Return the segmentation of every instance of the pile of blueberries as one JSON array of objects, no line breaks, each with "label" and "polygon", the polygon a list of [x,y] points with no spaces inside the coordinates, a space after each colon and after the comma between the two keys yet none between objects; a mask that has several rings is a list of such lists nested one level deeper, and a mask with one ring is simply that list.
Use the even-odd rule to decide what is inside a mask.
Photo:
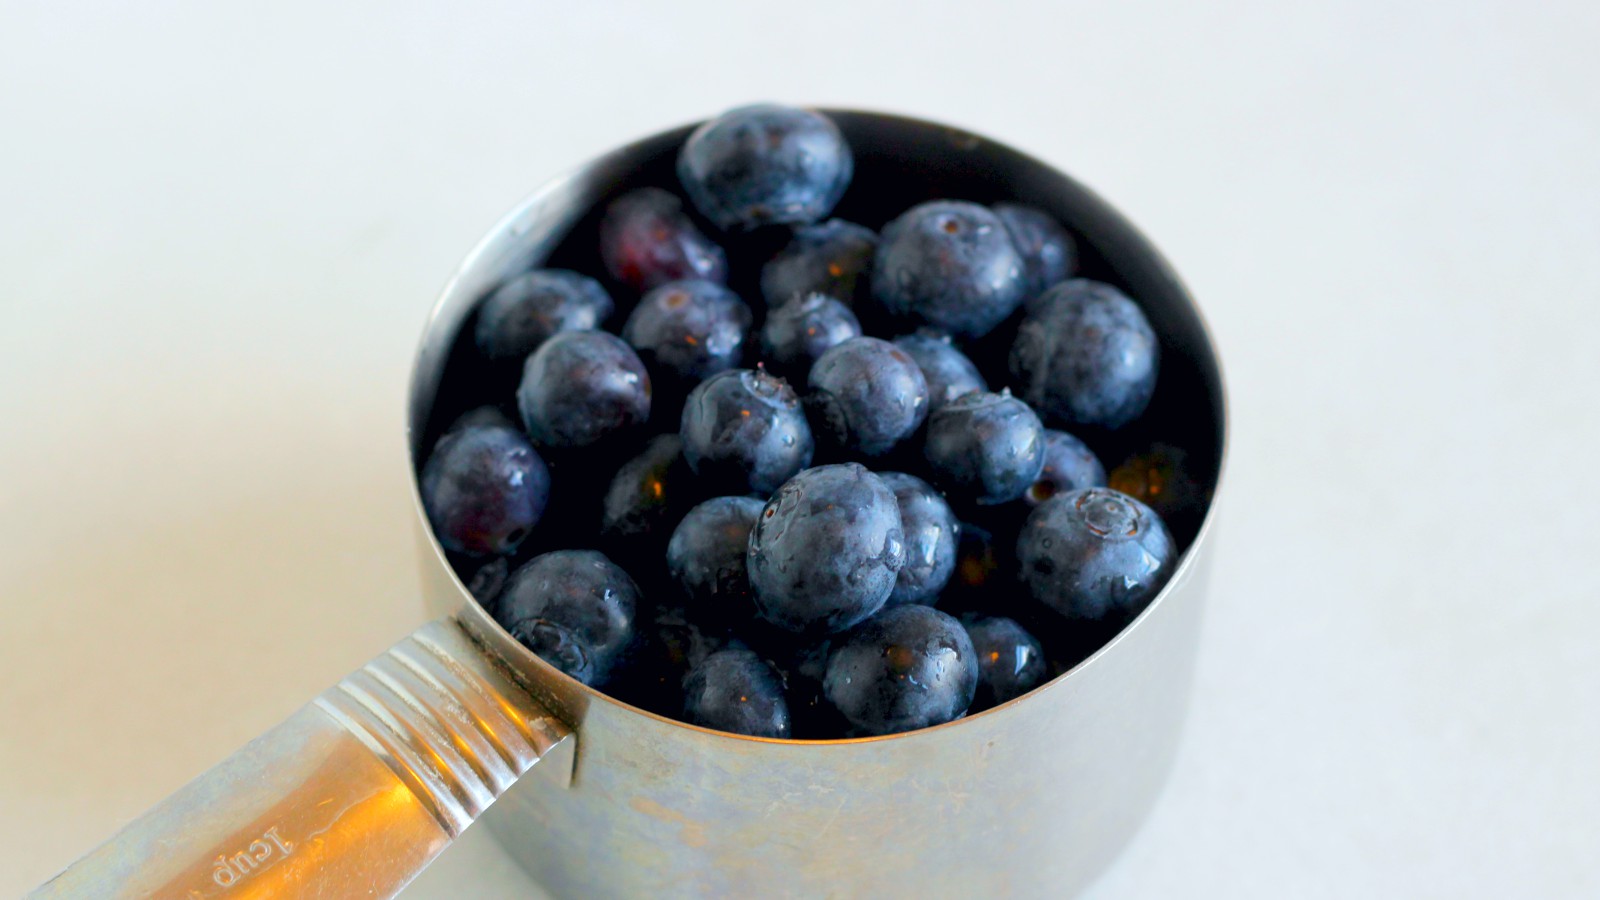
[{"label": "pile of blueberries", "polygon": [[[816,111],[764,104],[733,110],[697,128],[677,151],[677,188],[639,187],[611,200],[598,223],[600,272],[540,269],[513,276],[482,301],[469,328],[472,348],[485,366],[516,370],[515,397],[492,397],[442,430],[419,475],[431,527],[469,587],[510,634],[562,672],[631,704],[706,727],[769,738],[828,738],[895,733],[944,723],[1026,693],[1083,657],[1082,635],[1105,635],[1142,609],[1168,579],[1179,549],[1149,500],[1164,468],[1146,459],[1109,473],[1080,435],[1106,435],[1139,419],[1155,391],[1160,343],[1139,305],[1111,284],[1075,277],[1078,252],[1073,236],[1040,209],[930,198],[875,230],[828,216],[853,180],[854,157],[837,124]],[[728,288],[730,247],[749,246],[756,234],[776,250],[746,262],[759,265],[759,299]]]}]

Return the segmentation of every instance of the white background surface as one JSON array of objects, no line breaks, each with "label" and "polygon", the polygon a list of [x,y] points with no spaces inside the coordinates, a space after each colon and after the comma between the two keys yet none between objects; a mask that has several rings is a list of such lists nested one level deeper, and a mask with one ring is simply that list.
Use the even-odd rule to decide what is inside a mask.
[{"label": "white background surface", "polygon": [[[106,4],[101,7],[11,1],[0,9],[0,766],[0,896],[22,892],[418,623],[401,432],[405,374],[427,307],[456,262],[501,212],[546,178],[624,140],[756,98],[892,109],[960,123],[1039,154],[1092,184],[1155,237],[1198,294],[1222,344],[1235,413],[1229,483],[1191,720],[1165,800],[1093,897],[1580,897],[1600,894],[1600,591],[1595,573],[1600,432],[1600,17],[1594,4],[1457,3],[1001,4],[620,4]],[[511,897],[531,890],[486,834],[469,833],[407,897]]]}]

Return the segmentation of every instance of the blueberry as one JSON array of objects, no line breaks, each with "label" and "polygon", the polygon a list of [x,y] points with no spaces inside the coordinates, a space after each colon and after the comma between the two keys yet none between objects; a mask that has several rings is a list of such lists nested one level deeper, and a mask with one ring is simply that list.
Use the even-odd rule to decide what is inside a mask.
[{"label": "blueberry", "polygon": [[639,593],[629,575],[599,552],[588,550],[560,550],[539,555],[513,572],[497,605],[497,618],[510,634],[556,668],[588,685],[601,685],[632,640]]},{"label": "blueberry", "polygon": [[823,223],[796,228],[791,241],[762,268],[760,281],[761,291],[769,307],[777,307],[797,296],[819,293],[837,298],[849,305],[861,303],[869,298],[870,271],[878,240],[877,234],[864,226],[832,218]]},{"label": "blueberry", "polygon": [[629,555],[634,539],[620,534],[602,536],[602,524],[606,511],[606,496],[619,469],[649,441],[642,428],[580,449],[541,449],[549,464],[552,486],[551,499],[539,526],[523,545],[541,552],[559,549],[596,549],[611,556],[638,578]]},{"label": "blueberry", "polygon": [[510,571],[508,557],[497,556],[486,559],[469,557],[451,554],[450,561],[458,576],[473,597],[487,610],[493,613],[493,605],[503,588]]},{"label": "blueberry", "polygon": [[515,430],[516,426],[508,416],[498,407],[486,405],[472,409],[456,418],[447,429],[440,439],[453,433],[467,428],[481,426],[492,426],[508,428]]},{"label": "blueberry", "polygon": [[1021,324],[1010,357],[1010,369],[1021,385],[1020,395],[1052,421],[1070,425],[1102,426],[1112,430],[1133,421],[1145,410],[1153,394],[1157,376],[1159,347],[1154,331],[1137,305],[1114,286],[1085,279],[1074,279],[1057,285],[1038,298]]},{"label": "blueberry", "polygon": [[763,501],[751,497],[725,496],[710,499],[692,508],[673,531],[666,553],[667,565],[673,579],[681,590],[689,613],[705,621],[731,623],[749,620],[755,614],[747,563],[747,554],[750,534],[763,509]]},{"label": "blueberry", "polygon": [[861,325],[850,309],[835,299],[819,293],[793,297],[787,302],[769,311],[761,332],[763,361],[774,371],[802,381],[807,377],[815,360],[832,347],[862,334]]},{"label": "blueberry", "polygon": [[448,432],[436,445],[422,469],[419,486],[423,504],[437,539],[445,549],[473,556],[512,553],[538,523],[549,500],[551,484],[547,466],[525,437],[513,428],[494,425],[475,425]]},{"label": "blueberry", "polygon": [[686,461],[709,491],[739,493],[753,492],[768,495],[812,462],[813,437],[799,399],[785,381],[754,370],[733,370],[713,376],[694,388],[684,405],[680,426]]},{"label": "blueberry", "polygon": [[773,652],[756,647],[778,670],[784,683],[787,702],[791,715],[793,737],[805,739],[835,739],[847,736],[848,725],[828,701],[823,690],[827,661],[834,643],[831,638],[795,646],[793,633],[783,632],[781,645]]},{"label": "blueberry", "polygon": [[1138,500],[1107,488],[1089,488],[1054,497],[1032,511],[1016,542],[1020,577],[1033,599],[1070,620],[1103,620],[1113,616],[1130,616],[1142,610],[1169,577],[1175,556],[1172,540],[1159,516]]},{"label": "blueberry", "polygon": [[884,228],[872,275],[872,288],[875,299],[891,316],[926,323],[958,337],[982,337],[1007,318],[1024,299],[1026,291],[1023,263],[1001,220],[992,211],[970,202],[945,200],[923,203],[904,213]]},{"label": "blueberry", "polygon": [[984,596],[991,593],[1011,576],[1010,569],[1005,563],[1003,553],[1003,542],[990,530],[969,522],[960,522],[955,565],[947,592],[954,596],[962,606],[978,605]]},{"label": "blueberry", "polygon": [[827,215],[841,198],[853,175],[853,158],[842,134],[829,118],[813,111],[762,103],[734,109],[700,126],[687,139],[677,159],[677,174],[690,200],[705,217],[724,230],[747,230],[770,224],[801,224],[815,222]]},{"label": "blueberry", "polygon": [[626,322],[620,334],[635,348],[661,384],[685,391],[709,376],[735,367],[741,362],[745,339],[753,318],[749,307],[734,293],[721,285],[706,281],[675,281],[657,287],[643,297]]},{"label": "blueberry", "polygon": [[893,343],[914,360],[923,374],[928,387],[930,415],[956,398],[969,393],[988,391],[988,385],[974,363],[954,345],[948,336],[931,330],[922,330],[916,333],[896,338]]},{"label": "blueberry", "polygon": [[953,495],[983,505],[994,505],[1018,498],[1038,479],[1044,463],[1044,429],[1037,415],[1020,400],[1005,393],[971,393],[958,398],[933,414],[929,419],[924,452],[935,481]]},{"label": "blueberry", "polygon": [[898,442],[912,435],[927,417],[928,391],[922,372],[911,357],[891,343],[875,338],[858,336],[827,350],[814,364],[808,378],[808,404],[815,413],[814,427],[833,447],[870,458],[888,454]]},{"label": "blueberry", "polygon": [[1026,693],[1044,682],[1049,676],[1048,666],[1040,642],[1012,618],[969,615],[961,618],[976,653],[978,672],[976,705],[985,708],[1004,703]]},{"label": "blueberry", "polygon": [[682,716],[684,694],[683,683],[690,670],[701,664],[706,657],[728,645],[727,634],[719,627],[708,627],[689,618],[682,609],[675,607],[657,608],[639,627],[639,636],[606,688],[619,699],[659,714],[675,717]]},{"label": "blueberry", "polygon": [[681,440],[675,433],[654,437],[639,455],[622,464],[611,479],[602,503],[600,528],[601,536],[611,544],[641,554],[664,547],[675,519],[693,502],[695,491],[692,474],[683,457]]},{"label": "blueberry", "polygon": [[748,649],[727,648],[711,654],[685,678],[684,718],[690,723],[738,734],[772,738],[789,738],[791,731],[790,714],[779,675],[772,666]]},{"label": "blueberry", "polygon": [[648,420],[651,403],[651,380],[641,360],[623,340],[602,331],[572,331],[555,334],[527,359],[517,394],[518,406],[527,431],[539,445],[557,448],[588,447],[609,437],[623,434]]},{"label": "blueberry", "polygon": [[853,629],[830,655],[824,681],[825,695],[860,735],[881,735],[928,727],[953,720],[965,713],[974,699],[978,676],[977,656],[968,634],[957,620],[931,607],[911,605],[887,609]]},{"label": "blueberry", "polygon": [[1203,514],[1206,500],[1204,489],[1194,476],[1185,450],[1169,444],[1156,443],[1144,451],[1132,456],[1114,468],[1107,479],[1110,486],[1143,502],[1165,520],[1193,518]]},{"label": "blueberry", "polygon": [[476,345],[486,358],[498,361],[524,359],[552,335],[562,331],[598,329],[615,310],[612,299],[598,282],[579,273],[557,269],[542,269],[529,272],[510,280],[489,296],[478,310],[474,334]]},{"label": "blueberry", "polygon": [[1024,279],[1027,285],[1026,296],[1035,297],[1050,287],[1070,277],[1076,269],[1078,254],[1075,240],[1054,218],[1040,209],[1019,204],[1003,203],[992,206],[993,211],[1003,223],[1023,262]]},{"label": "blueberry", "polygon": [[1022,495],[1023,502],[1030,507],[1036,506],[1057,495],[1089,487],[1103,487],[1107,485],[1107,473],[1103,465],[1091,449],[1079,439],[1063,431],[1046,429],[1044,434],[1044,465],[1038,478]]},{"label": "blueberry", "polygon": [[1016,540],[1022,522],[1010,510],[1006,516],[979,516],[981,523],[967,517],[961,520],[956,553],[957,559],[952,577],[937,603],[938,608],[954,615],[969,613],[1010,616],[1031,625],[1034,617],[1053,621],[1058,617],[1041,611],[1018,582],[1015,558]]},{"label": "blueberry", "polygon": [[727,277],[727,263],[724,251],[701,232],[683,210],[681,200],[662,189],[646,187],[627,193],[610,204],[600,225],[600,252],[607,271],[616,281],[640,293],[674,280],[695,279],[722,283]]},{"label": "blueberry", "polygon": [[900,513],[905,551],[905,560],[886,605],[893,606],[910,603],[933,605],[949,581],[955,567],[959,526],[950,508],[941,495],[928,483],[914,476],[897,472],[885,472],[878,475],[895,495]]},{"label": "blueberry", "polygon": [[748,543],[748,567],[758,610],[768,621],[794,632],[826,633],[846,629],[876,612],[887,601],[904,561],[903,535],[896,496],[880,478],[856,463],[809,468],[784,484],[765,506]]}]

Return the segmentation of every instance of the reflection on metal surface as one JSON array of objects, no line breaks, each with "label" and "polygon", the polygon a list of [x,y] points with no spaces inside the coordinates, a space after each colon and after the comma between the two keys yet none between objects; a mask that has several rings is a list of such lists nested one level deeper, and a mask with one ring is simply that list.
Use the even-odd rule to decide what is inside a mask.
[{"label": "reflection on metal surface", "polygon": [[286,858],[293,850],[295,845],[284,840],[278,833],[278,826],[270,828],[244,850],[230,856],[225,853],[218,856],[212,874],[212,880],[222,887],[229,887],[274,860],[274,855]]},{"label": "reflection on metal surface", "polygon": [[547,756],[570,767],[569,732],[496,668],[453,622],[435,622],[423,627],[266,734],[179,791],[36,892],[36,898],[231,898],[393,896],[527,769]]}]

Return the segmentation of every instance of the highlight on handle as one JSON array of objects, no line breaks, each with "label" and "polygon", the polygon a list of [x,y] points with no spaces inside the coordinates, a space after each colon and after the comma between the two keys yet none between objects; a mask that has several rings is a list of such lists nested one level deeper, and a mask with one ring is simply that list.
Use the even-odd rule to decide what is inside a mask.
[{"label": "highlight on handle", "polygon": [[29,896],[33,898],[196,898],[393,896],[536,762],[559,767],[550,775],[569,782],[574,754],[572,732],[495,665],[453,620],[428,623],[346,678],[285,721],[175,793]]}]

